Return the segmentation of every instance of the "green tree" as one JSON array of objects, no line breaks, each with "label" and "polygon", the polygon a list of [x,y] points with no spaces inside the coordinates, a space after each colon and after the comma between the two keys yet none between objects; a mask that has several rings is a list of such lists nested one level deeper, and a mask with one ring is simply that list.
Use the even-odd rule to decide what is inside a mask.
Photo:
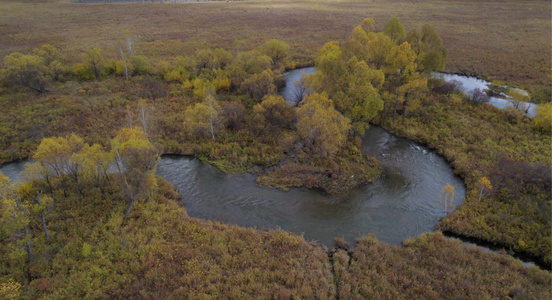
[{"label": "green tree", "polygon": [[318,92],[326,92],[329,98],[333,99],[336,109],[352,121],[353,129],[362,135],[368,126],[370,121],[383,107],[383,102],[380,97],[377,89],[384,83],[384,75],[382,71],[373,69],[368,66],[365,61],[353,57],[347,61],[343,60],[342,52],[334,45],[316,59],[317,72],[313,75],[309,77],[309,87]]},{"label": "green tree", "polygon": [[444,69],[448,53],[440,37],[437,33],[433,25],[429,24],[425,24],[422,26],[421,33],[415,30],[411,30],[408,34],[406,40],[411,44],[413,49],[417,56],[416,62],[418,65],[418,69],[423,73],[427,73],[435,71],[441,71]]},{"label": "green tree", "polygon": [[320,94],[317,93],[306,96],[297,112],[297,130],[302,139],[310,145],[312,145],[314,151],[322,156],[327,156],[332,157],[345,145],[347,137],[347,132],[351,129],[350,120],[335,109],[332,102],[325,93]]},{"label": "green tree", "polygon": [[273,39],[266,42],[260,47],[260,52],[270,57],[272,60],[276,69],[284,68],[287,62],[288,51],[290,47],[288,44],[279,40]]},{"label": "green tree", "polygon": [[384,29],[383,33],[390,37],[392,41],[396,44],[401,44],[406,38],[406,33],[403,25],[398,17],[394,17],[389,20]]}]

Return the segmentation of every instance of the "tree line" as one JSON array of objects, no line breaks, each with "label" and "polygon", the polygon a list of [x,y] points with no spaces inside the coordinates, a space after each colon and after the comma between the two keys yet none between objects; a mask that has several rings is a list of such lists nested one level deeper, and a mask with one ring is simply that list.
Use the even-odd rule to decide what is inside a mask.
[{"label": "tree line", "polygon": [[127,217],[138,200],[148,197],[157,185],[155,173],[160,153],[147,138],[146,133],[139,127],[121,129],[111,141],[110,149],[106,149],[98,144],[89,145],[80,137],[73,134],[67,137],[44,138],[32,158],[33,162],[25,165],[22,182],[11,184],[6,176],[0,173],[0,240],[9,240],[11,245],[15,247],[19,244],[24,243],[29,263],[34,260],[31,232],[29,228],[30,224],[41,224],[46,242],[50,240],[48,225],[49,214],[60,197],[66,198],[71,195],[82,197],[87,193],[99,193],[105,201],[109,190],[115,188],[126,199],[127,207],[124,212],[124,217]]}]

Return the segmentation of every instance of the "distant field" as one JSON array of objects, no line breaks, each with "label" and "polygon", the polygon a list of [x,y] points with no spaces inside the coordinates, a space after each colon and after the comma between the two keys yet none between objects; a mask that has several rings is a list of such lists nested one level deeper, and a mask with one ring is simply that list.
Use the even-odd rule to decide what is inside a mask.
[{"label": "distant field", "polygon": [[405,0],[373,1],[255,0],[248,1],[214,2],[172,4],[168,3],[120,4],[74,4],[67,1],[56,1],[45,3],[3,1],[0,6],[0,53],[2,57],[14,51],[25,52],[46,43],[54,44],[68,61],[75,61],[83,50],[93,47],[103,48],[107,56],[116,57],[116,40],[121,39],[124,31],[129,30],[136,36],[138,51],[153,60],[170,60],[173,56],[189,54],[196,49],[218,47],[234,50],[236,40],[240,40],[242,49],[252,48],[269,39],[280,39],[290,44],[293,57],[300,62],[308,62],[323,43],[332,40],[344,40],[354,27],[367,17],[374,18],[380,31],[390,17],[399,16],[407,29],[420,27],[427,22],[434,24],[450,53],[446,71],[471,73],[490,79],[497,79],[528,86],[536,85],[549,90],[551,83],[551,1],[445,1],[441,0],[419,1]]}]

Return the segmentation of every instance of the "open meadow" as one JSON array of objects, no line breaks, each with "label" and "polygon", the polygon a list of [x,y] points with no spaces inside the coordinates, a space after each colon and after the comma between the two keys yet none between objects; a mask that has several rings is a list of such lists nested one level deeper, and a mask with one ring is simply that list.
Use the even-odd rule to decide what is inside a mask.
[{"label": "open meadow", "polygon": [[345,41],[352,29],[365,18],[374,18],[378,32],[391,17],[399,17],[406,28],[419,28],[425,23],[434,24],[449,53],[445,71],[471,74],[491,80],[500,80],[527,88],[541,102],[550,97],[551,76],[550,13],[552,8],[550,1],[407,1],[403,0],[375,1],[254,0],[244,1],[173,4],[168,3],[120,4],[73,4],[62,1],[35,2],[31,1],[2,1],[0,19],[0,57],[15,51],[27,52],[44,44],[50,44],[57,48],[64,60],[78,60],[82,52],[93,47],[104,49],[106,55],[115,59],[117,42],[127,29],[136,37],[137,51],[152,60],[170,60],[176,56],[190,54],[199,49],[221,47],[231,51],[238,47],[247,51],[270,39],[279,39],[289,44],[291,57],[298,62],[311,63],[318,50],[326,41]]}]

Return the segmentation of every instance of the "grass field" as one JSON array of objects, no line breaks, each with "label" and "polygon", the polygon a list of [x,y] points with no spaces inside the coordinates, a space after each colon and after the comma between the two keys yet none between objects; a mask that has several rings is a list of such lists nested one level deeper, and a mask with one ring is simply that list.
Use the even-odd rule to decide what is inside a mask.
[{"label": "grass field", "polygon": [[138,52],[153,60],[169,60],[174,56],[192,53],[196,49],[220,47],[235,50],[235,41],[239,39],[241,49],[251,49],[270,39],[280,39],[290,44],[292,57],[299,63],[311,61],[320,46],[329,40],[345,40],[353,27],[366,17],[374,18],[378,32],[392,16],[398,16],[407,29],[420,28],[423,23],[433,23],[449,52],[446,72],[462,72],[493,80],[507,81],[543,93],[540,98],[550,95],[551,77],[551,1],[408,1],[404,0],[372,1],[254,0],[249,1],[171,4],[167,3],[123,4],[72,4],[67,1],[55,1],[35,3],[31,1],[6,1],[0,4],[0,57],[15,51],[26,52],[47,42],[58,48],[65,59],[70,62],[78,60],[82,51],[94,47],[101,47],[107,56],[115,57],[117,40],[121,39],[125,30],[130,30],[136,38]]}]

